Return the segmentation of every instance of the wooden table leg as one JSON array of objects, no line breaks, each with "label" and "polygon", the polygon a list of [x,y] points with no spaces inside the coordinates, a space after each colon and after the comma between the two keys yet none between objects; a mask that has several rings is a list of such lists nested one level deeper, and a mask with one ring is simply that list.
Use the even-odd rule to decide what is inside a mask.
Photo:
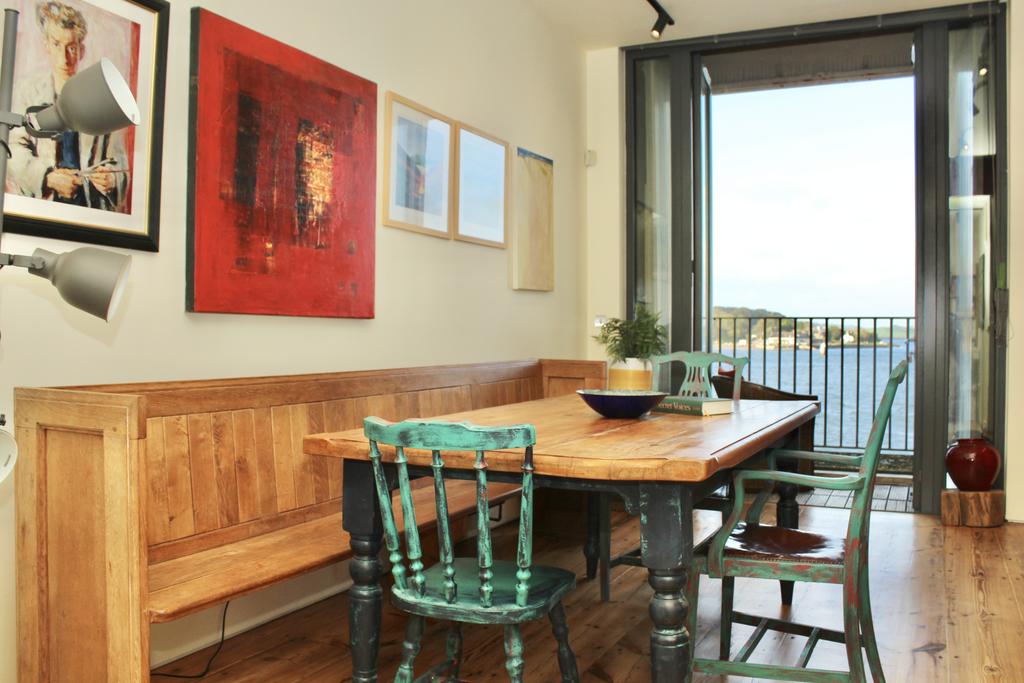
[{"label": "wooden table leg", "polygon": [[691,639],[686,627],[688,607],[684,592],[687,574],[691,567],[693,555],[692,519],[693,515],[692,492],[684,486],[664,484],[640,484],[639,502],[642,560],[649,573],[648,581],[654,591],[649,610],[653,625],[650,642],[651,650],[651,680],[655,683],[687,683],[691,680],[690,655]]},{"label": "wooden table leg", "polygon": [[599,555],[600,517],[600,493],[588,492],[586,498],[587,502],[586,521],[586,537],[583,550],[586,561],[586,578],[593,579],[597,574]]},{"label": "wooden table leg", "polygon": [[611,539],[610,500],[608,494],[601,493],[598,497],[599,502],[598,525],[599,532],[598,543],[598,550],[599,564],[598,568],[600,588],[600,594],[602,602],[610,602]]},{"label": "wooden table leg", "polygon": [[345,460],[343,474],[343,527],[350,535],[350,543],[354,553],[348,567],[354,584],[349,590],[349,629],[352,663],[352,682],[357,683],[376,683],[382,611],[382,589],[380,583],[382,567],[379,557],[383,532],[381,517],[370,462]]}]

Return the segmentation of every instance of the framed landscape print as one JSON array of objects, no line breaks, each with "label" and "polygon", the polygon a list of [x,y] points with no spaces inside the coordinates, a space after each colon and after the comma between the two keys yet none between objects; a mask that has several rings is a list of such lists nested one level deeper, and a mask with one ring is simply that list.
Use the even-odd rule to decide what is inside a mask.
[{"label": "framed landscape print", "polygon": [[192,12],[190,183],[187,270],[187,307],[189,311],[329,317],[370,318],[374,316],[374,279],[377,100],[377,84],[197,7]]},{"label": "framed landscape print", "polygon": [[384,221],[386,225],[446,238],[450,237],[451,216],[452,162],[454,146],[453,125],[449,119],[389,91],[386,96],[385,115],[385,180]]},{"label": "framed landscape print", "polygon": [[125,78],[138,103],[141,115],[140,125],[99,137],[70,131],[53,139],[32,137],[22,128],[12,128],[6,185],[5,228],[18,233],[154,251],[158,248],[163,112],[169,6],[164,0],[11,0],[11,7],[20,11],[12,111],[25,114],[27,107],[52,104],[68,78],[107,57]]},{"label": "framed landscape print", "polygon": [[454,203],[457,208],[453,234],[455,239],[502,248],[506,246],[506,235],[508,215],[509,156],[507,143],[478,130],[459,123],[456,146],[457,180]]}]

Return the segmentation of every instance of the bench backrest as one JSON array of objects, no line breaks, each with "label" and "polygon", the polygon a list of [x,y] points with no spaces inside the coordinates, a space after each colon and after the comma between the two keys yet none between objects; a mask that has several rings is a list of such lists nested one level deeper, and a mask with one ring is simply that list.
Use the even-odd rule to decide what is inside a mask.
[{"label": "bench backrest", "polygon": [[307,434],[358,428],[368,414],[391,420],[427,417],[556,395],[603,383],[604,363],[530,361],[260,378],[79,387],[73,389],[144,396],[146,481],[145,536],[151,564],[337,512],[341,488],[341,461],[305,456],[301,441]]}]

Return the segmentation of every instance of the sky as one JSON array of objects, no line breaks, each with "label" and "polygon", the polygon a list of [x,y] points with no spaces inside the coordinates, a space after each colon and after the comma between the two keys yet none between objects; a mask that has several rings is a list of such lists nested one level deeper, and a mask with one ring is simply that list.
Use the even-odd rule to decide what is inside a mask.
[{"label": "sky", "polygon": [[910,316],[914,315],[915,239],[914,82],[909,77],[712,96],[713,292],[715,305],[770,309],[788,316]]}]

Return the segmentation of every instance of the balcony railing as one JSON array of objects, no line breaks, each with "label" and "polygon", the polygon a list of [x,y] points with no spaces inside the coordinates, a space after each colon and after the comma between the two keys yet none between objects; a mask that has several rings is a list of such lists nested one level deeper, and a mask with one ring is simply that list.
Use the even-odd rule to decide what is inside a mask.
[{"label": "balcony railing", "polygon": [[744,379],[786,391],[817,395],[822,405],[815,427],[815,448],[822,451],[844,453],[860,451],[865,447],[876,407],[891,371],[902,359],[909,359],[911,367],[907,380],[899,389],[883,445],[883,454],[905,460],[914,451],[914,356],[915,318],[911,317],[831,317],[797,318],[716,317],[712,319],[710,349],[734,357],[747,357],[749,361],[744,371]]}]

